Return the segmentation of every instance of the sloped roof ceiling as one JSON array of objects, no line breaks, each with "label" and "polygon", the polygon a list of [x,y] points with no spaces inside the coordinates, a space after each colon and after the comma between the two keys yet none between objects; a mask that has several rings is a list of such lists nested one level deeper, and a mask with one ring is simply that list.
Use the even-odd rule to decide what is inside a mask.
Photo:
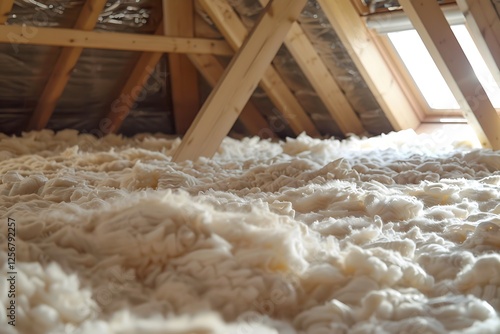
[{"label": "sloped roof ceiling", "polygon": [[[85,49],[74,69],[47,127],[53,129],[73,128],[91,133],[115,99],[121,86],[137,60],[138,52]],[[8,44],[0,44],[0,132],[11,134],[23,130],[49,77],[60,50],[56,47]],[[330,70],[369,134],[377,134],[393,130],[316,1],[309,1],[300,18],[301,25]],[[161,132],[174,135],[167,60],[165,56],[155,69],[153,84],[147,86],[141,95],[142,99],[135,104],[120,131],[128,135],[140,132]],[[109,0],[101,14],[95,30],[152,34],[161,21],[161,0]],[[342,137],[342,133],[329,114],[324,105],[284,45],[273,62],[279,73],[308,114],[321,135]],[[16,0],[6,24],[26,24],[35,26],[68,28],[73,26],[83,5],[83,0],[54,0],[44,1]],[[279,136],[289,136],[293,135],[286,121],[261,89],[257,89],[253,96],[254,102]],[[230,0],[229,2],[240,16],[245,25],[250,28],[254,23],[262,8],[257,0]],[[207,20],[207,15],[197,6],[198,13]],[[235,130],[244,132],[244,127],[236,125]],[[211,90],[202,82],[204,92]]]}]

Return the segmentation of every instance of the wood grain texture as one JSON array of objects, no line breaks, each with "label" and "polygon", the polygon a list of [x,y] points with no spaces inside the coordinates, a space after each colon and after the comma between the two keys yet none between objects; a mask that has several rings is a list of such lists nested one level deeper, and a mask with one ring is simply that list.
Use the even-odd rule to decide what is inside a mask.
[{"label": "wood grain texture", "polygon": [[[185,134],[194,119],[200,108],[200,98],[198,78],[198,72],[186,55],[180,54],[169,54],[169,70],[172,94],[173,109],[176,133],[180,135]],[[163,0],[164,35],[174,37],[194,37],[194,5],[193,0]]]},{"label": "wood grain texture", "polygon": [[[323,103],[340,130],[345,134],[363,134],[365,130],[355,112],[349,102],[311,42],[299,24],[294,22],[285,40],[285,44],[289,50]],[[267,4],[268,0],[260,0],[261,3]]]},{"label": "wood grain texture", "polygon": [[491,0],[457,0],[460,9],[463,13],[466,19],[466,25],[473,39],[495,80],[498,86],[500,86],[500,19]]},{"label": "wood grain texture", "polygon": [[287,0],[272,0],[264,10],[260,18],[246,40],[225,71],[223,76],[208,98],[173,156],[173,161],[193,160],[203,156],[212,157],[233,125],[276,54],[291,26],[295,22],[307,0],[299,0],[291,2]]},{"label": "wood grain texture", "polygon": [[14,2],[14,0],[2,0],[0,3],[0,25],[5,23],[7,21],[8,17],[8,15],[12,9]]},{"label": "wood grain texture", "polygon": [[[28,125],[27,130],[39,130],[45,128],[64,90],[73,70],[77,63],[83,50],[80,46],[75,48],[63,48],[59,56],[55,66],[47,83],[39,99],[38,103],[30,120]],[[86,31],[91,30],[95,27],[98,18],[106,3],[106,0],[87,0],[83,6],[74,28]]]},{"label": "wood grain texture", "polygon": [[[142,91],[146,82],[154,72],[156,66],[164,53],[158,52],[142,52],[131,73],[128,77],[118,97],[111,104],[109,112],[100,122],[100,131],[105,134],[118,132],[123,122],[130,112]],[[161,23],[154,34],[163,35],[163,26]]]},{"label": "wood grain texture", "polygon": [[[299,102],[293,93],[283,80],[272,64],[271,64],[266,70],[260,82],[260,87],[264,90],[271,101],[281,113],[296,135],[305,132],[312,136],[319,136],[319,133],[309,116],[304,110]],[[249,33],[237,14],[226,0],[199,0],[198,2],[201,6],[209,15],[230,46],[236,51],[241,47]]]},{"label": "wood grain texture", "polygon": [[17,25],[0,25],[0,43],[9,43],[23,45],[37,45],[90,48],[97,49],[170,53],[196,53],[229,56],[234,54],[234,50],[224,41],[204,38],[185,38],[160,36],[129,33],[122,33],[95,31],[86,31],[74,29],[56,28],[32,27]]},{"label": "wood grain texture", "polygon": [[500,118],[497,114],[457,40],[438,4],[433,1],[411,0],[400,0],[401,5],[419,34],[440,71],[462,109],[466,118],[476,133],[482,145],[496,150],[500,150]]},{"label": "wood grain texture", "polygon": [[[239,117],[244,126],[250,134],[265,137],[269,137],[273,138],[276,137],[270,125],[251,101],[249,101],[244,107]],[[198,70],[207,82],[213,87],[215,87],[220,79],[223,75],[225,69],[213,55],[190,54],[189,57]]]},{"label": "wood grain texture", "polygon": [[387,61],[373,40],[368,29],[356,9],[350,1],[317,0],[349,54],[392,126],[396,130],[400,130],[412,128],[415,129],[420,125],[420,120],[414,107],[407,97],[398,80],[393,73]]}]

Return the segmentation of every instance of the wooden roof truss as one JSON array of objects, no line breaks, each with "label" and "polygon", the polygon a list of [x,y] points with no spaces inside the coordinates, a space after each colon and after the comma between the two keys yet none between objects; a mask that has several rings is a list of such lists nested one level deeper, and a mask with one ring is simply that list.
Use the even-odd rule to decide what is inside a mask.
[{"label": "wooden roof truss", "polygon": [[[28,130],[45,128],[84,48],[141,51],[136,65],[115,101],[128,96],[127,101],[134,101],[164,53],[168,53],[172,88],[172,95],[176,132],[185,136],[173,159],[177,161],[213,155],[238,118],[251,133],[265,137],[274,137],[274,131],[249,99],[259,84],[295,133],[305,132],[312,136],[318,136],[319,132],[308,114],[273,66],[272,61],[283,42],[298,64],[343,134],[363,134],[364,129],[356,113],[297,20],[307,0],[259,0],[265,8],[252,30],[248,31],[237,14],[226,0],[196,0],[209,16],[226,40],[203,37],[194,8],[194,0],[163,0],[163,16],[168,24],[161,24],[154,35],[147,35],[93,31],[100,13],[105,6],[106,0],[87,0],[73,29],[33,27],[34,33],[25,26],[5,25],[14,0],[2,0],[0,4],[0,43],[46,45],[62,47],[60,55],[27,126]],[[419,106],[384,53],[383,48],[365,24],[353,1],[317,0],[394,129],[417,128],[423,120]],[[478,82],[435,0],[419,0],[423,5],[416,6],[416,0],[399,0],[423,39],[455,95],[460,102],[465,115],[485,147],[500,149],[500,119]],[[500,22],[489,0],[458,0],[458,4],[464,13],[471,33],[488,63],[496,80],[500,82]],[[105,133],[117,132],[134,103],[114,103],[99,125]],[[201,106],[199,89],[198,72],[214,89]],[[216,55],[233,56],[230,64],[225,69],[217,59]]]}]

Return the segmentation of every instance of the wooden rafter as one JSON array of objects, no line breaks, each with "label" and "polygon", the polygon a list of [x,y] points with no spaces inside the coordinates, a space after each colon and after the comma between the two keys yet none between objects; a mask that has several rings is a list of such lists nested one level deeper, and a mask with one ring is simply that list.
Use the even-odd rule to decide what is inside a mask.
[{"label": "wooden rafter", "polygon": [[[155,67],[162,57],[163,53],[159,52],[143,52],[140,56],[121,91],[120,95],[112,102],[110,110],[105,118],[101,120],[100,124],[101,132],[105,134],[110,133],[116,133],[120,128],[125,118],[127,117],[142,91],[145,84],[153,72]],[[159,35],[163,33],[163,26],[161,23],[155,32]]]},{"label": "wooden rafter", "polygon": [[411,0],[400,0],[401,5],[425,44],[440,71],[461,107],[469,124],[472,126],[483,146],[492,148],[500,151],[500,119],[490,101],[459,44],[437,2],[433,1]]},{"label": "wooden rafter", "polygon": [[14,0],[2,0],[0,3],[0,25],[5,23],[6,22],[8,18],[8,14],[11,12],[14,2]]},{"label": "wooden rafter", "polygon": [[[312,136],[318,136],[319,134],[315,126],[294,95],[290,90],[273,66],[270,65],[262,78],[260,84],[272,102],[282,114],[296,135],[305,132]],[[231,47],[236,51],[242,46],[248,33],[247,29],[229,4],[224,0],[198,0],[199,3],[212,19]]]},{"label": "wooden rafter", "polygon": [[170,37],[140,34],[93,31],[86,31],[74,29],[36,27],[36,34],[27,34],[26,27],[19,25],[0,25],[0,43],[38,45],[69,47],[77,47],[99,49],[133,51],[157,52],[170,53],[193,53],[212,54],[226,56],[233,55],[234,51],[226,42],[212,39]]},{"label": "wooden rafter", "polygon": [[[198,74],[196,69],[186,55],[180,54],[169,54],[169,68],[172,96],[174,117],[176,133],[180,135],[185,134],[195,117],[200,107],[200,98],[198,86]],[[194,37],[194,5],[193,0],[163,0],[164,33],[166,36],[185,37]]]},{"label": "wooden rafter", "polygon": [[291,29],[285,40],[285,44],[291,53],[323,103],[325,105],[331,116],[341,131],[345,134],[353,133],[354,134],[362,134],[365,130],[358,117],[344,94],[328,69],[302,29],[298,24],[294,24]]},{"label": "wooden rafter", "polygon": [[[28,130],[40,130],[46,126],[64,90],[73,70],[77,63],[83,50],[80,46],[75,48],[63,48],[59,56],[55,66],[40,98],[28,125]],[[95,27],[98,18],[106,3],[106,0],[87,0],[83,6],[74,28],[86,31],[91,30]]]},{"label": "wooden rafter", "polygon": [[[239,117],[246,129],[253,135],[257,135],[265,137],[275,137],[274,133],[266,120],[250,100],[243,109]],[[224,73],[224,68],[214,56],[210,55],[190,54],[189,57],[200,73],[211,86],[215,87]]]},{"label": "wooden rafter", "polygon": [[339,37],[383,111],[395,130],[399,130],[411,128],[415,129],[419,126],[420,122],[416,108],[408,98],[405,93],[398,80],[392,72],[390,67],[378,48],[366,26],[359,14],[350,1],[342,1],[318,0],[318,1],[329,21],[335,30]]},{"label": "wooden rafter", "polygon": [[466,25],[490,71],[500,87],[500,18],[491,0],[456,0],[466,19]]},{"label": "wooden rafter", "polygon": [[[285,44],[320,98],[341,131],[345,134],[361,134],[365,131],[358,117],[352,108],[349,102],[319,55],[299,24],[294,22],[285,40]],[[261,4],[266,5],[269,0],[260,0]]]},{"label": "wooden rafter", "polygon": [[[269,124],[256,107],[250,100],[245,106],[240,114],[239,119],[243,124],[249,134],[259,136],[263,138],[276,138],[275,132],[274,132]],[[215,87],[220,79],[223,75],[225,69],[215,56],[211,55],[193,54],[188,55],[188,56],[193,64],[211,87]],[[197,13],[195,16],[195,37],[212,38],[219,38],[222,36],[214,29]]]},{"label": "wooden rafter", "polygon": [[291,2],[287,0],[272,0],[264,10],[254,28],[225,71],[223,76],[208,98],[173,156],[173,161],[193,160],[203,156],[211,156],[215,153],[223,139],[228,133],[276,54],[291,26],[300,13],[307,0],[298,0]]}]

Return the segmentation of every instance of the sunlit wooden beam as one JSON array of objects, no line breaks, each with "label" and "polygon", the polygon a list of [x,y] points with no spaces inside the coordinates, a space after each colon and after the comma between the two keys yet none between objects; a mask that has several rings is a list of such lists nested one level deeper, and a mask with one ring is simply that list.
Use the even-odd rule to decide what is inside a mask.
[{"label": "sunlit wooden beam", "polygon": [[459,7],[466,19],[466,25],[473,39],[495,80],[498,86],[500,86],[500,18],[491,0],[456,0]]},{"label": "sunlit wooden beam", "polygon": [[344,0],[340,1],[324,0],[317,0],[323,11],[351,57],[361,75],[365,81],[394,129],[399,130],[412,128],[415,129],[420,125],[420,120],[418,117],[418,112],[415,107],[406,95],[397,78],[392,71],[390,65],[378,48],[369,31],[356,9],[350,1]]},{"label": "sunlit wooden beam", "polygon": [[[274,67],[271,64],[266,70],[261,80],[260,85],[266,93],[269,98],[281,113],[296,135],[305,132],[312,136],[319,136],[319,132],[293,93],[280,76]],[[199,0],[198,2],[201,6],[208,14],[231,47],[236,51],[242,46],[248,34],[248,30],[244,25],[232,7],[228,4],[226,0]]]},{"label": "sunlit wooden beam", "polygon": [[[241,121],[249,133],[253,135],[256,135],[268,138],[271,137],[276,137],[270,125],[251,101],[249,101],[243,109],[239,117]],[[210,86],[215,87],[224,73],[224,68],[213,55],[190,54],[189,57],[200,73]]]},{"label": "sunlit wooden beam", "polygon": [[96,31],[84,31],[75,29],[55,28],[36,27],[16,25],[0,25],[0,43],[6,43],[11,44],[14,48],[18,45],[39,45],[69,47],[76,47],[111,50],[137,51],[171,53],[196,53],[229,56],[234,54],[233,49],[224,41],[211,39],[170,37],[140,34]]},{"label": "sunlit wooden beam", "polygon": [[459,44],[441,9],[436,1],[408,0],[399,1],[424,43],[459,104],[466,118],[476,133],[482,145],[500,151],[500,119],[485,92],[466,56]]},{"label": "sunlit wooden beam", "polygon": [[[292,26],[285,40],[285,44],[299,66],[309,81],[342,133],[347,134],[351,133],[360,135],[365,131],[358,117],[344,94],[303,30],[297,21]],[[260,3],[265,6],[269,0],[260,0]]]}]

